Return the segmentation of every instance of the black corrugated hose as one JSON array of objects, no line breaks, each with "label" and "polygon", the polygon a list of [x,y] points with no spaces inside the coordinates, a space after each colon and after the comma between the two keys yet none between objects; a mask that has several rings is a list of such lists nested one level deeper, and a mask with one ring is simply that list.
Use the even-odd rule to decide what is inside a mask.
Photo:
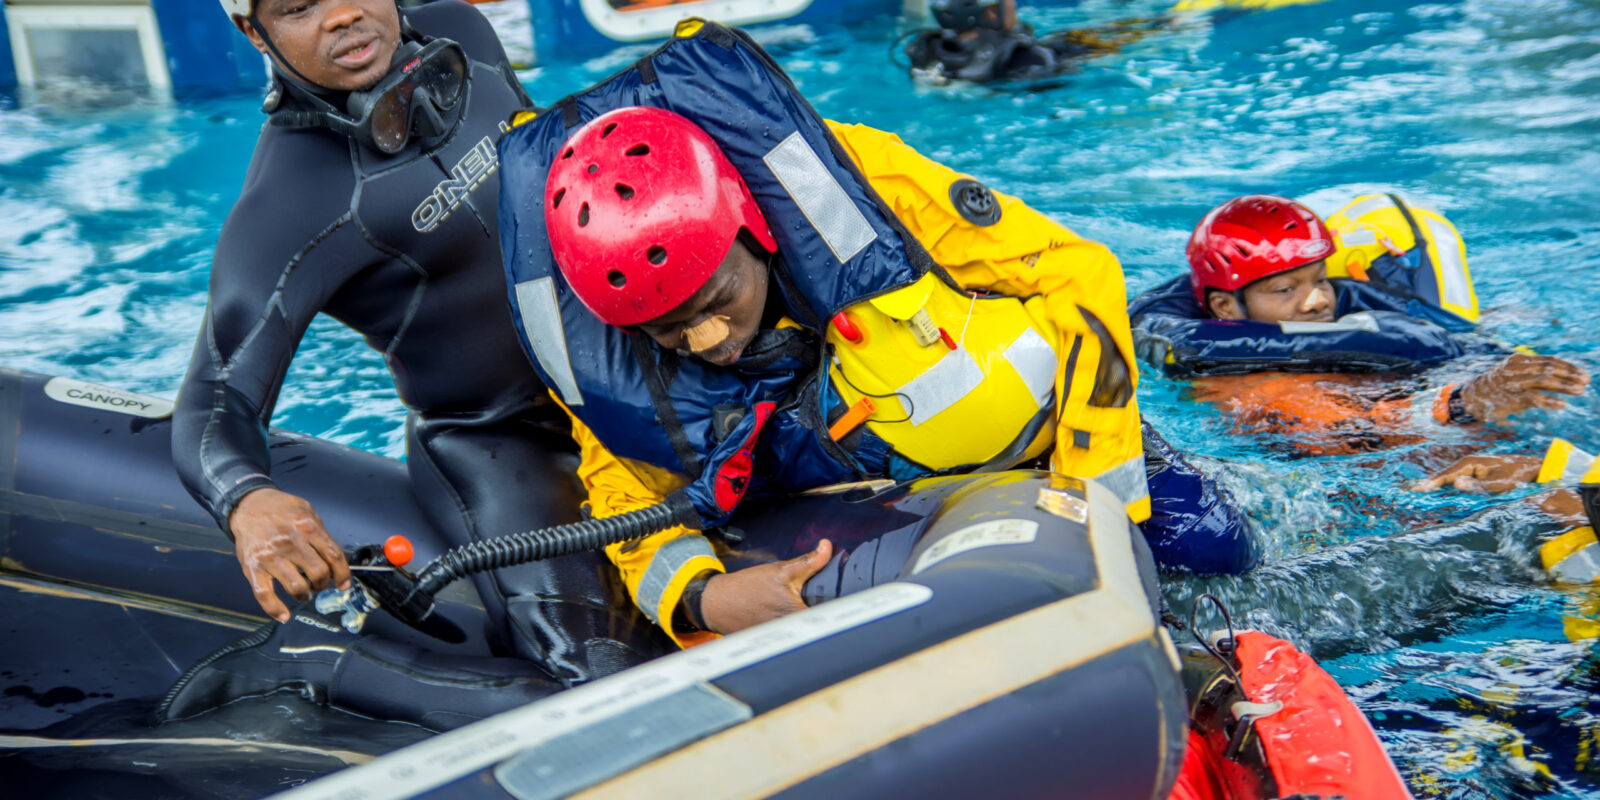
[{"label": "black corrugated hose", "polygon": [[416,591],[430,597],[457,579],[476,573],[581,552],[597,550],[609,545],[641,538],[680,525],[698,529],[704,524],[690,501],[679,493],[674,493],[661,503],[603,519],[593,519],[478,541],[449,550],[431,562],[419,573]]}]

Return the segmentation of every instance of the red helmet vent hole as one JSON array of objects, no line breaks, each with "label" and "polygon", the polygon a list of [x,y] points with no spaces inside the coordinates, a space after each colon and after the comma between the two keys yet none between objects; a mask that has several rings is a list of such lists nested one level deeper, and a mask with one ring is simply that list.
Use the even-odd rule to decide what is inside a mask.
[{"label": "red helmet vent hole", "polygon": [[609,136],[617,127],[617,123],[613,122],[604,128],[601,134],[601,138],[603,139]]},{"label": "red helmet vent hole", "polygon": [[614,287],[620,289],[626,285],[627,281],[625,275],[621,272],[617,270],[611,270],[607,276],[609,283]]},{"label": "red helmet vent hole", "polygon": [[1284,225],[1284,230],[1291,230],[1297,227],[1298,222],[1292,220]]},{"label": "red helmet vent hole", "polygon": [[568,146],[564,151],[560,157],[562,159],[566,159],[571,157],[574,153],[574,149]]},{"label": "red helmet vent hole", "polygon": [[581,206],[578,216],[578,223],[580,227],[585,227],[589,221],[589,205],[586,203]]},{"label": "red helmet vent hole", "polygon": [[558,190],[552,199],[552,207],[558,209],[567,191],[564,187],[563,189]]},{"label": "red helmet vent hole", "polygon": [[667,255],[666,250],[662,247],[658,245],[649,248],[647,252],[647,259],[654,265],[659,266],[665,263]]},{"label": "red helmet vent hole", "polygon": [[1242,245],[1235,243],[1234,246],[1238,252],[1240,257],[1245,258],[1249,258],[1250,254]]},{"label": "red helmet vent hole", "polygon": [[625,155],[630,156],[643,156],[649,154],[651,147],[647,144],[642,143],[637,144],[625,151]]},{"label": "red helmet vent hole", "polygon": [[619,197],[624,200],[631,200],[634,196],[635,192],[633,188],[625,184],[617,183],[614,188]]}]

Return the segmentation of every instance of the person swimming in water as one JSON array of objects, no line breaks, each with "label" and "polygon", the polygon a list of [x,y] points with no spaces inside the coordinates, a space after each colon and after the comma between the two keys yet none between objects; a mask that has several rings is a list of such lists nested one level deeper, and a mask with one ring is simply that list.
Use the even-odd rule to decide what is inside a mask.
[{"label": "person swimming in water", "polygon": [[1191,272],[1135,299],[1130,308],[1136,342],[1145,361],[1176,376],[1195,378],[1194,397],[1227,408],[1241,431],[1289,434],[1300,451],[1326,454],[1363,451],[1429,440],[1427,424],[1456,425],[1502,421],[1532,409],[1560,410],[1566,403],[1559,395],[1581,395],[1590,381],[1585,369],[1556,357],[1514,353],[1478,375],[1434,389],[1372,373],[1405,374],[1443,365],[1465,356],[1504,352],[1503,348],[1470,335],[1478,313],[1460,237],[1444,217],[1393,195],[1359,196],[1326,222],[1301,203],[1272,195],[1250,195],[1225,202],[1207,213],[1191,235],[1186,252]]}]

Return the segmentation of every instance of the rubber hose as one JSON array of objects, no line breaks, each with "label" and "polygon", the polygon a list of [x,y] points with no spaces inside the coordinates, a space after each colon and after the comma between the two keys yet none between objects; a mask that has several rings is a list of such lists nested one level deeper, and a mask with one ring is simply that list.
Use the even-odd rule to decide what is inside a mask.
[{"label": "rubber hose", "polygon": [[602,519],[593,519],[478,541],[451,549],[432,561],[419,573],[416,591],[430,597],[454,581],[471,574],[581,552],[596,550],[613,544],[642,538],[678,525],[700,528],[701,520],[688,501],[673,495],[665,502]]}]

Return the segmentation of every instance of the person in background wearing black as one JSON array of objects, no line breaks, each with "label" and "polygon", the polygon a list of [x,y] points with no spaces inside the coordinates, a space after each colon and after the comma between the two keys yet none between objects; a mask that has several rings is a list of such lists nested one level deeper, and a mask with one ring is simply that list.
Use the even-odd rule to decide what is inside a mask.
[{"label": "person in background wearing black", "polygon": [[1163,24],[1162,20],[1128,19],[1092,28],[1059,31],[1036,37],[1031,26],[1017,20],[1016,0],[984,3],[980,0],[931,0],[929,8],[939,28],[910,32],[905,50],[914,75],[938,85],[952,81],[1030,83],[1058,76],[1089,59],[1114,52]]}]

